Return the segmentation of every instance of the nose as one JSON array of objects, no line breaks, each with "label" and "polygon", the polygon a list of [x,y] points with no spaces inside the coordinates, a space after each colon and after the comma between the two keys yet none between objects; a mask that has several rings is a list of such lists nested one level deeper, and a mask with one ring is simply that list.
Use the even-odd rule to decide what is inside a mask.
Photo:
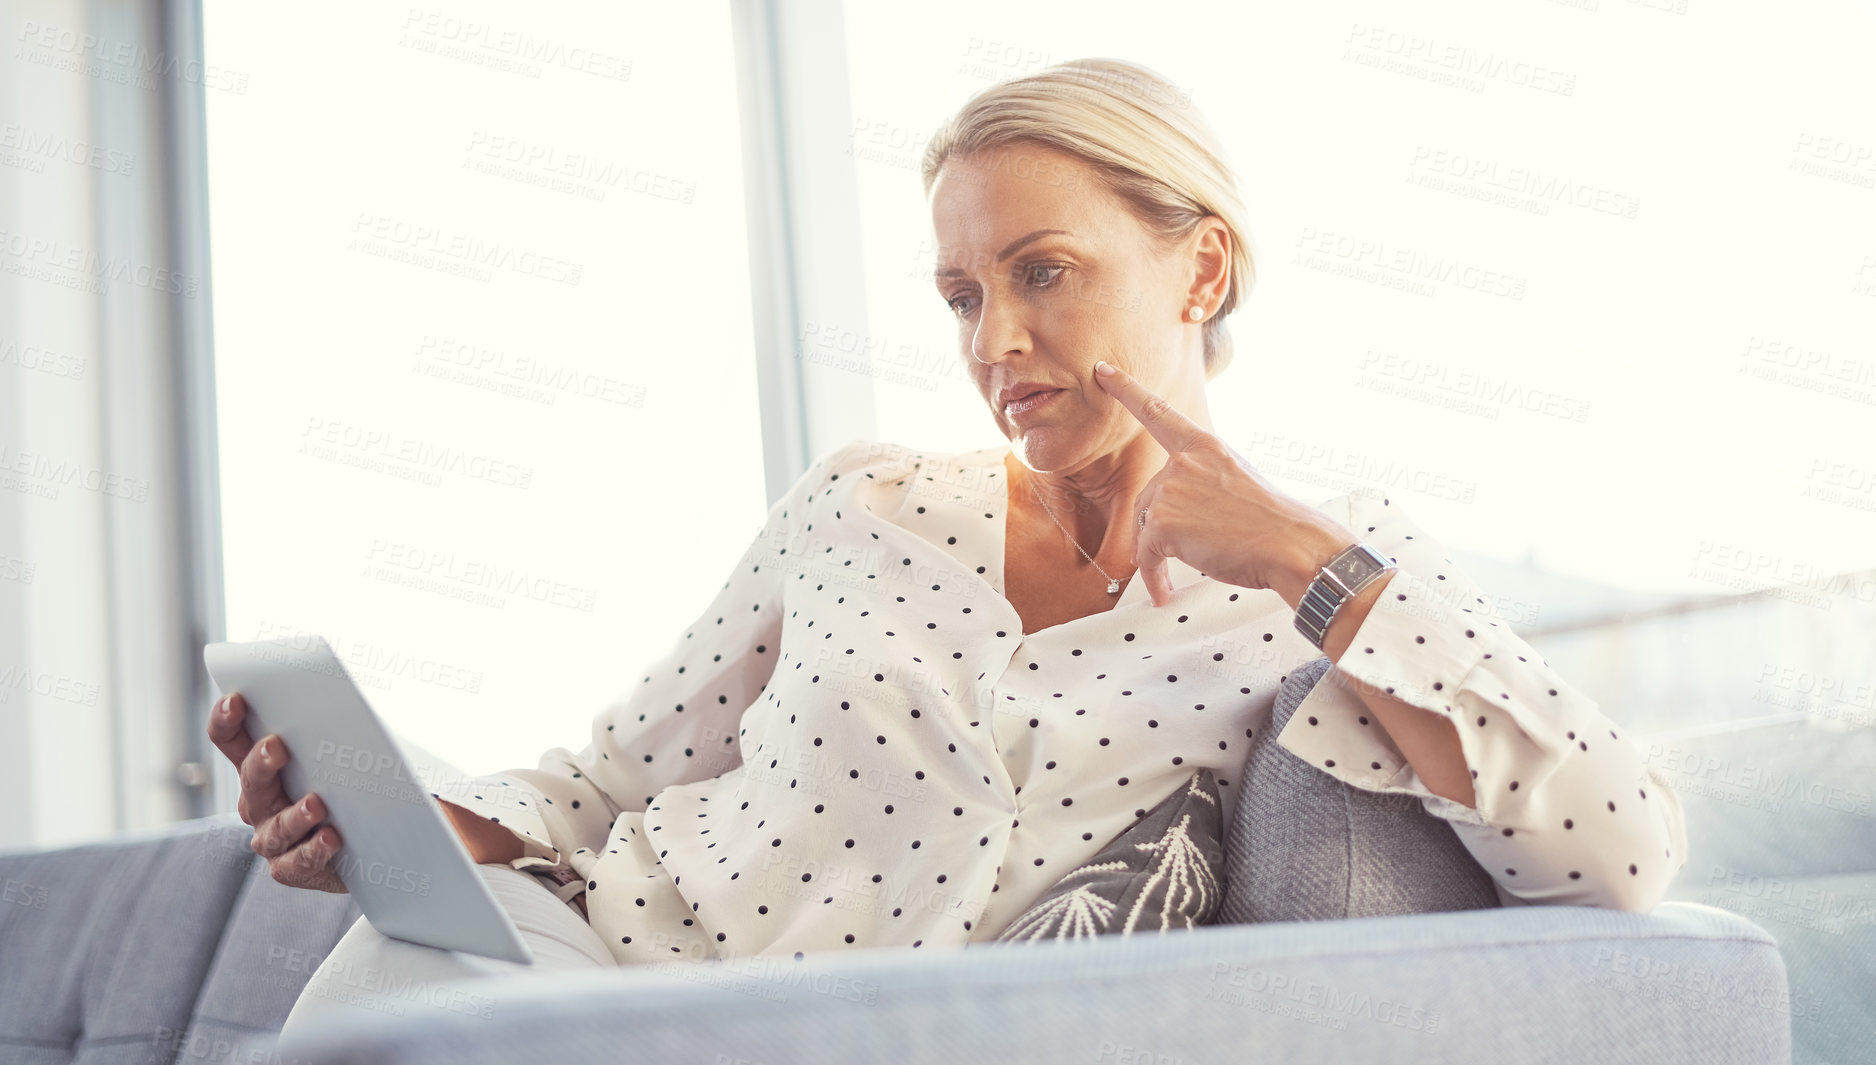
[{"label": "nose", "polygon": [[1012,300],[986,294],[982,299],[976,328],[971,339],[970,356],[983,365],[996,365],[1008,357],[1028,351],[1026,327],[1023,321],[1021,308]]}]

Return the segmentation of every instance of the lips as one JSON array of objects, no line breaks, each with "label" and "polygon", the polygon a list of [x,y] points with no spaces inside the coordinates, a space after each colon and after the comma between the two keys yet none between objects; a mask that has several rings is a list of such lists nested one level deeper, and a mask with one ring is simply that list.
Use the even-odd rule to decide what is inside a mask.
[{"label": "lips", "polygon": [[1066,392],[1062,389],[1045,389],[1014,400],[1004,406],[1003,413],[1006,419],[1019,424],[1043,417]]},{"label": "lips", "polygon": [[1028,397],[1047,392],[1060,391],[1058,387],[1039,382],[1023,382],[1005,388],[998,393],[998,408],[1003,409]]}]

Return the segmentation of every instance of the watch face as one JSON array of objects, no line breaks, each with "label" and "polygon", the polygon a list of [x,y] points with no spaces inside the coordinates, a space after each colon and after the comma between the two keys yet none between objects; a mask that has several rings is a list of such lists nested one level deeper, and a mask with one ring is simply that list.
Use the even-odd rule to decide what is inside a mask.
[{"label": "watch face", "polygon": [[1384,564],[1377,563],[1366,551],[1353,551],[1335,561],[1329,568],[1330,572],[1347,587],[1353,587],[1371,574],[1383,568]]}]

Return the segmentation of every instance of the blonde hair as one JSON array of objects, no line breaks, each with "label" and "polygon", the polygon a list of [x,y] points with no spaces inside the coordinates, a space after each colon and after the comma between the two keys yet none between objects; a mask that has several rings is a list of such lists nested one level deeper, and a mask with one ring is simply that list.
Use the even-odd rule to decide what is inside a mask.
[{"label": "blonde hair", "polygon": [[1206,217],[1219,217],[1228,232],[1231,266],[1224,300],[1203,327],[1205,371],[1208,380],[1224,370],[1234,350],[1225,319],[1248,294],[1256,276],[1246,237],[1245,212],[1230,165],[1212,128],[1176,85],[1144,65],[1113,58],[1087,58],[1056,64],[1035,74],[999,83],[979,92],[937,130],[925,148],[920,172],[928,198],[940,169],[950,158],[1021,141],[1070,154],[1088,166],[1101,186],[1125,203],[1145,230],[1169,247],[1189,237]]}]

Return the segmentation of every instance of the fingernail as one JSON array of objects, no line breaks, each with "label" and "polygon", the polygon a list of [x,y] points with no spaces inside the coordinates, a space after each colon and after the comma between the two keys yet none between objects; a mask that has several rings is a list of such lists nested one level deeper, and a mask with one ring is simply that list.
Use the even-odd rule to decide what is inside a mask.
[{"label": "fingernail", "polygon": [[1103,360],[1096,363],[1094,368],[1096,373],[1102,376],[1110,376],[1115,372],[1115,368]]},{"label": "fingernail", "polygon": [[265,739],[260,743],[261,755],[264,762],[272,763],[274,756],[274,750],[270,739]]}]

